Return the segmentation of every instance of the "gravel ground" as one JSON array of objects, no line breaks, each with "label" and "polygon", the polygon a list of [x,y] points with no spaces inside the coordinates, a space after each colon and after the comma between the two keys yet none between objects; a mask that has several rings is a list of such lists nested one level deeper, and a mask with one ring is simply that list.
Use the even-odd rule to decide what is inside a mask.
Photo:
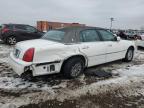
[{"label": "gravel ground", "polygon": [[[66,79],[60,74],[53,75],[47,76],[36,77],[34,81],[29,82],[27,81],[23,81],[11,68],[8,64],[8,58],[9,52],[13,50],[13,46],[8,46],[0,43],[0,108],[59,108],[57,107],[64,108],[68,107],[73,108],[144,108],[144,64],[144,54],[143,50],[138,50],[135,56],[133,61],[129,63],[125,63],[120,60],[106,64],[93,67],[86,69],[84,74],[79,77],[80,78],[70,80]],[[107,72],[112,74],[112,76],[100,77],[96,76],[95,72]]]}]

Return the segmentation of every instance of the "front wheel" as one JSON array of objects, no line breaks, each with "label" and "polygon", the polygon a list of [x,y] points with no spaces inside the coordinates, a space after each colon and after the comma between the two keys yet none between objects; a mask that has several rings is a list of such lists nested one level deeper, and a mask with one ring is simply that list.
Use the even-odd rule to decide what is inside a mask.
[{"label": "front wheel", "polygon": [[72,58],[68,60],[65,64],[63,68],[63,71],[64,75],[68,78],[76,78],[77,77],[83,72],[84,68],[84,61],[80,58]]},{"label": "front wheel", "polygon": [[15,45],[17,41],[16,38],[17,37],[11,36],[7,38],[7,43],[10,45]]},{"label": "front wheel", "polygon": [[127,50],[127,52],[125,56],[124,61],[128,62],[132,61],[134,54],[134,49],[130,48]]}]

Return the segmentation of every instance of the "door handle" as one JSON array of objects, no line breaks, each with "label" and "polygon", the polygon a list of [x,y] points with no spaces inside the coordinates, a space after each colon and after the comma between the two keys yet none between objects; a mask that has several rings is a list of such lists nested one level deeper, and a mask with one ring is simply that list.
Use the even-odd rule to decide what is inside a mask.
[{"label": "door handle", "polygon": [[88,49],[89,47],[90,46],[86,46],[82,47],[82,49]]}]

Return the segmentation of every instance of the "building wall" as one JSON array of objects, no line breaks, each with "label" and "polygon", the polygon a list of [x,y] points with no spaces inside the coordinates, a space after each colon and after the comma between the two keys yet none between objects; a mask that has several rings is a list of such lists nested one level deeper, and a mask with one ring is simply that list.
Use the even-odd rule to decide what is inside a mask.
[{"label": "building wall", "polygon": [[41,31],[47,31],[53,29],[61,28],[65,27],[78,26],[85,26],[85,24],[73,23],[68,23],[56,22],[42,21],[37,21],[37,29]]}]

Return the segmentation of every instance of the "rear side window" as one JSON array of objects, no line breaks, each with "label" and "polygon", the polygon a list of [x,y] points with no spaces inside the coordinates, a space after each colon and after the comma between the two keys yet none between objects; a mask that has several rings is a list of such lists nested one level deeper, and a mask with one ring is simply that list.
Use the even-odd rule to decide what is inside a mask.
[{"label": "rear side window", "polygon": [[29,32],[36,32],[37,31],[34,27],[28,26],[26,26],[26,31]]},{"label": "rear side window", "polygon": [[3,29],[5,26],[6,25],[1,25],[1,29]]},{"label": "rear side window", "polygon": [[7,25],[7,28],[12,29],[13,29],[13,25]]},{"label": "rear side window", "polygon": [[98,34],[95,30],[85,30],[81,32],[80,35],[80,41],[83,42],[91,42],[100,41],[100,38]]},{"label": "rear side window", "polygon": [[21,30],[26,30],[26,27],[21,25],[15,25],[15,28]]}]

